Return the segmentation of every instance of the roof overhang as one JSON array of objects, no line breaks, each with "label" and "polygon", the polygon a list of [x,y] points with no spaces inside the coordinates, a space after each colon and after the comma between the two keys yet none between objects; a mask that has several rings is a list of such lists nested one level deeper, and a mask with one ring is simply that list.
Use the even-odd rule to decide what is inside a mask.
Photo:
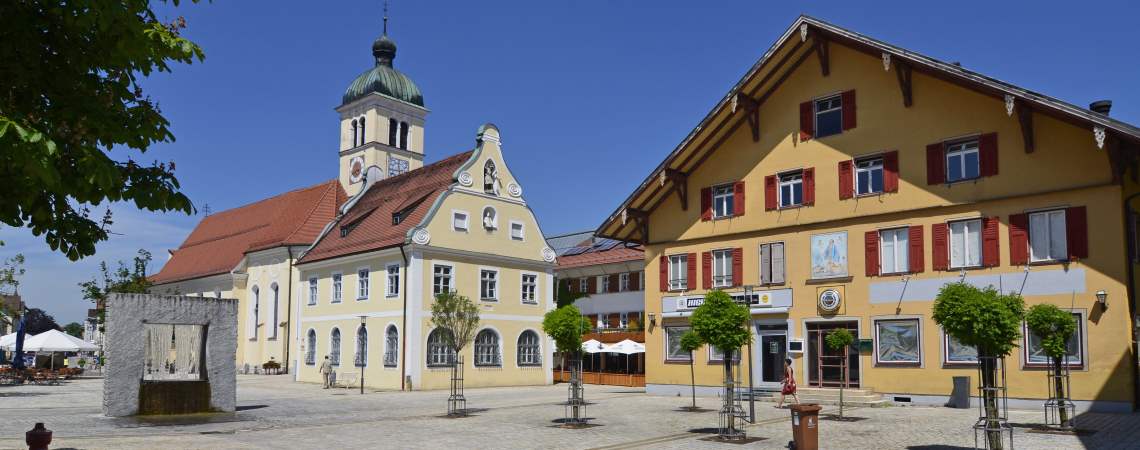
[{"label": "roof overhang", "polygon": [[[1031,108],[1033,112],[1044,114],[1089,129],[1091,141],[1099,133],[1098,144],[1108,150],[1111,158],[1119,162],[1120,157],[1114,154],[1128,148],[1133,154],[1140,153],[1140,128],[1081,107],[992,78],[973,71],[886,43],[808,16],[800,16],[694,128],[596,230],[597,236],[648,244],[648,215],[664,200],[675,193],[687,204],[685,178],[727,139],[750,120],[746,112],[760,107],[767,99],[798,66],[819,50],[821,42],[834,42],[889,61],[893,64],[975,90],[981,93]],[[1114,177],[1119,176],[1123,164],[1116,162]]]}]

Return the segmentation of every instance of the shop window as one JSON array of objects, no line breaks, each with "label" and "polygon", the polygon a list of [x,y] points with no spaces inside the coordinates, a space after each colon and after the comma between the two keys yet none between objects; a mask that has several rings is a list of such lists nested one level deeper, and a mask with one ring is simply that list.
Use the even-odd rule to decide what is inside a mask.
[{"label": "shop window", "polygon": [[876,363],[884,365],[897,364],[905,364],[914,365],[921,364],[921,334],[920,321],[916,319],[902,319],[898,320],[875,320]]}]

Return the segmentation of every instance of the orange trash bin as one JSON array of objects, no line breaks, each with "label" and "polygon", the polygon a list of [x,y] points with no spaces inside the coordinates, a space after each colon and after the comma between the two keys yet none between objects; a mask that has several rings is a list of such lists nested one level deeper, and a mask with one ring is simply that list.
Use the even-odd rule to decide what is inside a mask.
[{"label": "orange trash bin", "polygon": [[790,406],[792,417],[793,439],[793,448],[796,450],[818,450],[819,446],[818,441],[818,414],[822,407],[815,404],[796,404]]}]

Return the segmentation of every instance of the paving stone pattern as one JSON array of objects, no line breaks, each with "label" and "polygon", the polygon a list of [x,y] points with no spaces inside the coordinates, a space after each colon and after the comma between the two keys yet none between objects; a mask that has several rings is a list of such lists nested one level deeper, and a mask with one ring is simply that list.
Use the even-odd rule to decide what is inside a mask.
[{"label": "paving stone pattern", "polygon": [[[56,432],[52,448],[114,449],[384,448],[623,449],[636,448],[783,449],[791,439],[790,413],[769,403],[757,403],[757,424],[748,427],[748,435],[767,439],[740,446],[703,440],[717,423],[716,412],[689,413],[676,411],[690,402],[688,398],[648,396],[638,389],[587,385],[588,414],[598,426],[575,430],[559,428],[554,421],[562,416],[566,392],[565,385],[513,388],[467,389],[468,405],[478,411],[466,419],[445,419],[447,391],[392,392],[325,390],[315,385],[291,382],[289,376],[239,375],[237,412],[174,420],[142,420],[135,418],[109,418],[101,415],[102,379],[75,380],[59,386],[0,386],[0,449],[23,448],[23,433],[39,420]],[[849,409],[848,414],[866,419],[855,422],[821,421],[822,449],[898,449],[953,450],[973,447],[972,425],[977,411],[927,407],[891,407]],[[1031,433],[1026,426],[1015,429],[1015,449],[1140,449],[1140,414],[1090,414],[1079,416],[1081,426],[1097,432],[1081,437]],[[1040,411],[1011,411],[1011,421],[1017,424],[1039,424],[1044,417]],[[700,407],[716,409],[716,398],[698,398]]]}]

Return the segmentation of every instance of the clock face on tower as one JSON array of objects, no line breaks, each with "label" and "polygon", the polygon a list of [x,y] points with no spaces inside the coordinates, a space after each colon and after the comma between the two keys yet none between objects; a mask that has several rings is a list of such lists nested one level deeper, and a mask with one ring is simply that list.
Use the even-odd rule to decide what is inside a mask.
[{"label": "clock face on tower", "polygon": [[356,156],[351,159],[349,164],[350,166],[350,182],[355,183],[360,182],[363,176],[364,170],[364,160],[363,156]]}]

